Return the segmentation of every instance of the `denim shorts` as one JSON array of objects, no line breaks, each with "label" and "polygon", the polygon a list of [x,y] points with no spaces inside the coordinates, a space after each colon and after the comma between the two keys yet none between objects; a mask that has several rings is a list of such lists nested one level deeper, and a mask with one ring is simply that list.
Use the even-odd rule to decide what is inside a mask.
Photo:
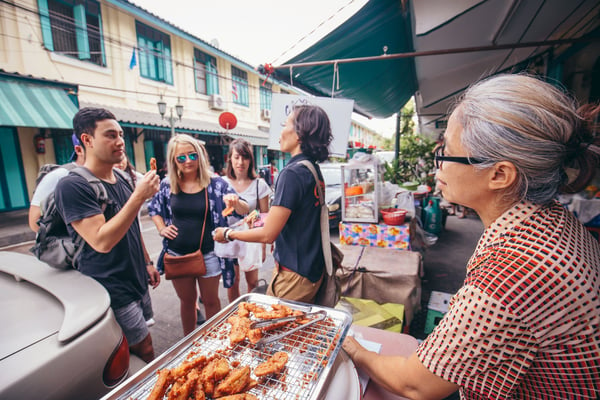
[{"label": "denim shorts", "polygon": [[[200,278],[208,278],[217,276],[221,274],[221,269],[220,262],[219,258],[215,255],[214,251],[208,252],[210,253],[203,254],[204,259],[206,268],[206,273]],[[174,256],[180,256],[182,255],[170,249],[167,249],[167,253]]]},{"label": "denim shorts", "polygon": [[117,321],[123,331],[129,346],[135,345],[141,342],[149,333],[146,321],[154,316],[149,292],[147,290],[142,299],[132,302],[125,306],[113,310]]}]

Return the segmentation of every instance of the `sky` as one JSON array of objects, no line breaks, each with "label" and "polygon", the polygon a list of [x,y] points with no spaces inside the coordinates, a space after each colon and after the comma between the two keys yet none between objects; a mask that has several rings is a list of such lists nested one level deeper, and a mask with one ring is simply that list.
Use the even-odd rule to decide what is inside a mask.
[{"label": "sky", "polygon": [[[359,10],[368,0],[209,0],[129,0],[133,3],[147,10],[187,32],[209,43],[216,40],[220,49],[253,66],[268,63],[278,66],[316,42]],[[382,135],[389,137],[395,128],[395,118],[391,117],[385,120],[371,120],[354,113],[353,118],[359,122],[378,131]]]}]

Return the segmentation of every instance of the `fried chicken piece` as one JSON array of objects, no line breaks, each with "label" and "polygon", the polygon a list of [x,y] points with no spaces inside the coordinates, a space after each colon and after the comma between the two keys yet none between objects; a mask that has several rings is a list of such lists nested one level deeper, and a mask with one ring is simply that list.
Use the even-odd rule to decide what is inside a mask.
[{"label": "fried chicken piece", "polygon": [[206,357],[202,355],[192,360],[185,361],[175,368],[172,369],[171,372],[174,380],[186,376],[193,369],[201,369],[205,366],[208,361]]},{"label": "fried chicken piece", "polygon": [[259,305],[254,303],[245,302],[241,302],[238,307],[238,316],[243,317],[249,317],[250,313],[253,312],[253,313],[260,312],[265,312],[265,309]]},{"label": "fried chicken piece", "polygon": [[281,372],[285,366],[288,360],[288,354],[284,352],[277,352],[266,361],[258,365],[254,370],[254,375],[258,377]]},{"label": "fried chicken piece", "polygon": [[158,371],[158,375],[157,380],[149,396],[148,395],[148,400],[162,400],[168,388],[172,383],[174,379],[173,379],[171,374],[171,370],[167,369],[163,369]]},{"label": "fried chicken piece", "polygon": [[196,389],[196,385],[199,377],[199,373],[196,369],[192,369],[188,374],[186,378],[182,378],[177,381],[178,385],[173,387],[169,393],[168,400],[188,400],[192,393]]},{"label": "fried chicken piece", "polygon": [[244,317],[240,317],[236,315],[231,315],[226,321],[231,324],[231,329],[229,337],[231,345],[234,345],[241,342],[245,340],[249,330],[251,322],[249,318]]},{"label": "fried chicken piece", "polygon": [[151,156],[150,162],[150,166],[151,170],[157,170],[157,162],[156,158],[152,157]]},{"label": "fried chicken piece", "polygon": [[217,400],[258,400],[258,397],[250,393],[239,393],[241,394],[237,394],[221,397]]},{"label": "fried chicken piece", "polygon": [[219,381],[228,375],[230,371],[230,367],[228,362],[225,358],[218,357],[209,362],[206,366],[202,371],[200,375],[200,381],[202,382],[204,391],[208,396],[212,396],[215,388],[215,383]]},{"label": "fried chicken piece", "polygon": [[292,315],[292,309],[284,305],[276,304],[272,304],[272,311],[254,312],[254,317],[261,319],[272,319],[286,317]]},{"label": "fried chicken piece", "polygon": [[250,368],[247,366],[235,369],[228,374],[216,387],[214,393],[214,397],[220,397],[240,393],[244,390],[250,381]]},{"label": "fried chicken piece", "polygon": [[250,342],[250,343],[255,344],[263,337],[263,333],[261,329],[250,329],[247,334],[247,337]]},{"label": "fried chicken piece", "polygon": [[233,213],[234,209],[234,207],[230,206],[222,210],[222,216],[225,217]]},{"label": "fried chicken piece", "polygon": [[200,379],[198,379],[196,383],[196,386],[194,390],[194,399],[197,400],[206,400],[206,396],[204,391],[203,389],[203,385]]}]

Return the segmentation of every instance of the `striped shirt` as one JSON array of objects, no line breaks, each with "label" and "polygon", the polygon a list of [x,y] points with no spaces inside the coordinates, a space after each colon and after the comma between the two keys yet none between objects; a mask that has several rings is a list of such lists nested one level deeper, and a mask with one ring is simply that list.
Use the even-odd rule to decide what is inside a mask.
[{"label": "striped shirt", "polygon": [[485,230],[468,264],[465,284],[451,300],[448,312],[432,333],[417,349],[418,358],[433,373],[460,386],[461,399],[600,399],[600,246],[578,221],[557,202],[545,208],[523,202],[507,211]]}]

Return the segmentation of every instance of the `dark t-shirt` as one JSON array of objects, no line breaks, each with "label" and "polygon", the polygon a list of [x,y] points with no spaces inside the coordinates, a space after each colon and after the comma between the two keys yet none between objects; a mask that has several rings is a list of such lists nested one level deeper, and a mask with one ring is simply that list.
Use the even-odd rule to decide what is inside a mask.
[{"label": "dark t-shirt", "polygon": [[[177,237],[173,240],[168,240],[168,248],[179,254],[188,254],[198,250],[202,232],[202,228],[206,207],[205,189],[197,193],[191,194],[180,192],[177,194],[172,194],[170,202],[173,215],[173,225],[177,226],[178,232]],[[214,242],[210,233],[214,230],[211,212],[209,208],[207,215],[202,245],[202,253],[206,254],[214,250]]]},{"label": "dark t-shirt", "polygon": [[[107,289],[111,299],[111,307],[116,309],[141,299],[148,289],[148,277],[141,242],[141,235],[138,219],[136,218],[125,235],[109,253],[100,253],[94,250],[86,243],[79,259],[78,268],[82,273],[95,279]],[[60,180],[55,191],[56,206],[67,225],[69,232],[73,238],[76,233],[71,226],[72,222],[103,213],[94,191],[86,179],[72,172],[67,176]],[[117,214],[130,197],[132,192],[128,183],[116,173],[117,183],[113,184],[102,182],[106,189],[110,201],[106,208],[104,215],[107,221]]]},{"label": "dark t-shirt", "polygon": [[[280,173],[276,183],[273,206],[281,206],[291,210],[291,214],[275,242],[274,258],[283,266],[314,282],[318,281],[322,275],[324,268],[324,258],[322,250],[320,222],[320,209],[315,179],[310,170],[298,162],[309,158],[303,154],[299,154],[291,159],[289,163]],[[320,179],[322,182],[322,176],[318,165],[314,164]]]}]

